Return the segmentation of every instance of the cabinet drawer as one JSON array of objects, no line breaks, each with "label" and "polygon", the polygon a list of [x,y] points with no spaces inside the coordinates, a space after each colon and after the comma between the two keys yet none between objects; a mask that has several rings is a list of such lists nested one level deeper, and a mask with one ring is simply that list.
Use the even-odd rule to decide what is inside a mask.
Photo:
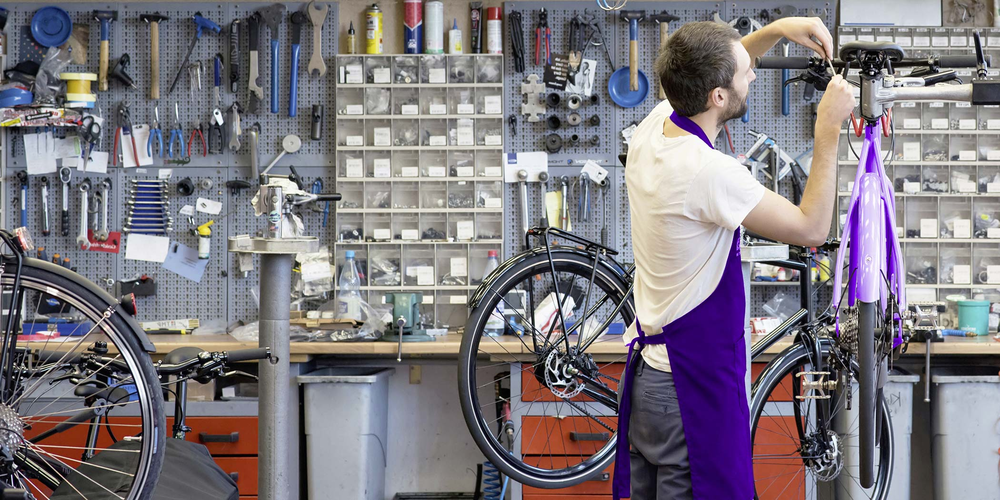
[{"label": "cabinet drawer", "polygon": [[[186,439],[206,446],[213,456],[240,455],[256,455],[258,451],[258,417],[191,417],[186,420],[187,425],[192,428]],[[168,430],[170,424],[168,419]]]},{"label": "cabinet drawer", "polygon": [[[792,391],[792,375],[787,375],[772,392],[769,401],[785,402],[789,402],[793,400]],[[758,362],[756,363],[751,363],[751,384],[757,379],[767,366],[768,363]]]},{"label": "cabinet drawer", "polygon": [[[522,418],[521,445],[522,455],[543,455],[547,457],[554,455],[566,455],[593,454],[611,439],[612,432],[588,417],[576,416],[563,417],[539,416],[526,416]],[[612,429],[617,429],[617,417],[597,417]]]},{"label": "cabinet drawer", "polygon": [[258,461],[257,457],[214,457],[215,463],[225,472],[231,476],[235,474],[238,487],[240,493],[246,495],[256,495],[258,492]]},{"label": "cabinet drawer", "polygon": [[[521,399],[524,401],[561,401],[548,388],[543,386],[535,377],[532,365],[528,364],[522,364],[522,386]],[[619,385],[613,380],[620,380],[625,368],[625,363],[611,363],[601,367],[600,372],[614,379],[612,380],[605,378],[600,380],[613,390],[617,391]],[[591,398],[581,394],[571,399],[574,401],[591,401]]]},{"label": "cabinet drawer", "polygon": [[[765,460],[753,464],[754,477],[758,478],[755,484],[761,500],[800,500],[804,498],[805,484],[801,462],[790,461],[786,464],[779,460]],[[754,455],[775,455],[782,456],[793,455],[797,449],[796,438],[790,437],[789,434],[797,435],[794,417],[769,417],[761,416],[754,440]]]},{"label": "cabinet drawer", "polygon": [[[524,495],[527,499],[529,494],[548,495],[555,493],[562,495],[584,495],[599,494],[612,495],[612,480],[613,462],[602,473],[593,479],[574,486],[558,489],[545,489],[523,486]],[[580,463],[579,457],[540,456],[524,457],[524,462],[530,465],[542,467],[550,469],[563,468]],[[544,497],[551,500],[551,496]]]}]

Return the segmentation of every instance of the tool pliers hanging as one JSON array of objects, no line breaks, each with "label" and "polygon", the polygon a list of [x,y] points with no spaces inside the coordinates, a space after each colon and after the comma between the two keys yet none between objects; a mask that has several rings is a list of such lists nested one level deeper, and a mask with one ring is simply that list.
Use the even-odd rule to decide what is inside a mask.
[{"label": "tool pliers hanging", "polygon": [[551,54],[550,50],[551,40],[551,30],[548,25],[547,20],[547,12],[543,7],[538,14],[538,23],[536,27],[535,65],[541,65],[540,52],[543,41],[545,46],[545,65],[551,65]]},{"label": "tool pliers hanging", "polygon": [[189,138],[188,140],[189,154],[193,155],[196,142],[195,140],[196,136],[199,139],[202,146],[203,156],[207,156],[207,146],[205,138],[203,134],[203,128],[200,119],[195,121],[195,123]]},{"label": "tool pliers hanging", "polygon": [[178,103],[175,103],[175,120],[174,125],[171,131],[168,152],[169,158],[174,158],[174,146],[176,140],[180,143],[179,157],[184,158],[188,156],[183,135],[183,131],[179,119]]},{"label": "tool pliers hanging", "polygon": [[[139,166],[139,162],[138,151],[129,110],[129,103],[127,100],[120,102],[118,110],[120,125],[115,131],[112,155],[113,166],[117,166],[117,161],[118,157],[117,152],[121,136],[129,136],[132,146],[133,158],[135,166]],[[124,156],[124,146],[122,146],[122,152]],[[124,167],[124,157],[122,160]]]},{"label": "tool pliers hanging", "polygon": [[153,147],[154,139],[158,144],[158,154],[161,159],[163,156],[163,147],[164,145],[162,131],[159,124],[158,110],[158,106],[154,106],[154,113],[155,119],[152,124],[147,142],[147,155],[151,157],[153,156]]}]

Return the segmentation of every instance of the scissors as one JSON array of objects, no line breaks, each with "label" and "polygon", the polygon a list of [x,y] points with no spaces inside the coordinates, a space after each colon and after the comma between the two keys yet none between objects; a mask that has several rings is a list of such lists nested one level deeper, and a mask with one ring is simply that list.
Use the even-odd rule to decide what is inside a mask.
[{"label": "scissors", "polygon": [[[100,124],[96,122],[93,116],[85,116],[81,121],[78,131],[78,135],[83,142],[81,146],[82,167],[80,171],[86,171],[88,161],[97,143],[100,139],[101,132],[101,128]],[[89,143],[89,151],[84,145]]]}]

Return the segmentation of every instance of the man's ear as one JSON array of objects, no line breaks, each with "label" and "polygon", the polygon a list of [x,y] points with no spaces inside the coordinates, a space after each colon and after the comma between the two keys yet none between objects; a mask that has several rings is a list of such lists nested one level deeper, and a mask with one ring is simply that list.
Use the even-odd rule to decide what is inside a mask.
[{"label": "man's ear", "polygon": [[710,107],[724,107],[725,105],[726,94],[722,88],[718,87],[713,89],[710,93],[709,99],[709,103]]}]

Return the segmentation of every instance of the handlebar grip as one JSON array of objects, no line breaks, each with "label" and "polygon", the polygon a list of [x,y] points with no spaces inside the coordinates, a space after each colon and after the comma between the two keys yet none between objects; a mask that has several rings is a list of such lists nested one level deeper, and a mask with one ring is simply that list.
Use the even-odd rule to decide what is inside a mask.
[{"label": "handlebar grip", "polygon": [[977,59],[975,55],[942,55],[937,58],[938,66],[944,68],[975,68],[977,65]]},{"label": "handlebar grip", "polygon": [[329,194],[318,194],[315,201],[339,201],[342,199],[342,195],[339,193],[333,193]]},{"label": "handlebar grip", "polygon": [[254,349],[249,349],[230,351],[227,354],[227,362],[237,362],[255,360],[265,359],[270,357],[270,352],[269,348],[258,348]]},{"label": "handlebar grip", "polygon": [[810,65],[810,57],[794,57],[772,56],[761,56],[756,59],[756,69],[808,69]]},{"label": "handlebar grip", "polygon": [[63,363],[74,364],[79,363],[82,358],[80,353],[74,353],[67,355],[66,352],[42,350],[37,353],[39,363],[43,364],[60,362]]}]

